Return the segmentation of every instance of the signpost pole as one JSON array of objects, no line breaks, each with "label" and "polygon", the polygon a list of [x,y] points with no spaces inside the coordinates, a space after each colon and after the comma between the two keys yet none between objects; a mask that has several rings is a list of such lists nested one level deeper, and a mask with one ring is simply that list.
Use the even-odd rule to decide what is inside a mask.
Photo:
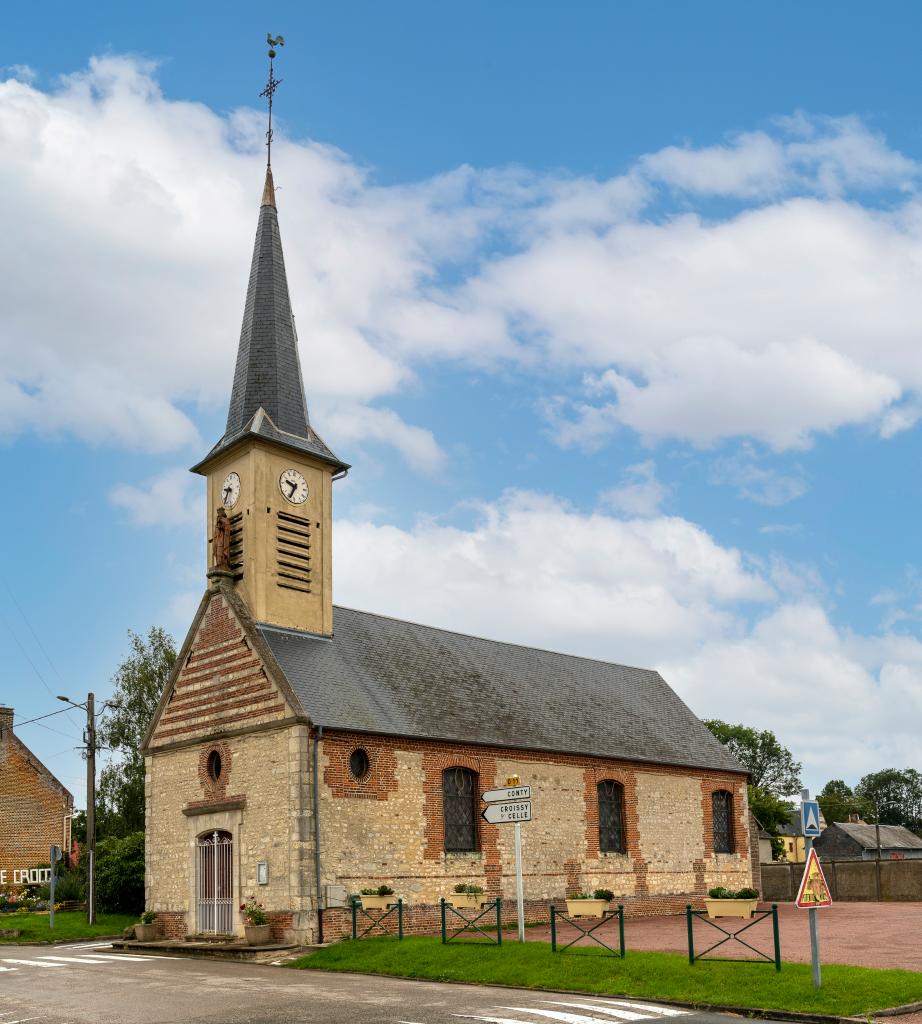
[{"label": "signpost pole", "polygon": [[[817,912],[816,906],[808,909],[811,950],[813,985],[817,989],[821,987],[821,974],[819,944]],[[813,839],[809,836],[806,840],[806,854],[808,858],[813,848]]]},{"label": "signpost pole", "polygon": [[50,848],[50,864],[51,870],[49,882],[50,897],[49,904],[49,926],[52,931],[54,927],[55,882],[56,880],[56,856],[59,849],[53,845]]},{"label": "signpost pole", "polygon": [[521,822],[516,822],[514,826],[515,861],[518,934],[519,941],[524,943],[525,939],[524,906],[524,895],[522,865],[522,851]]}]

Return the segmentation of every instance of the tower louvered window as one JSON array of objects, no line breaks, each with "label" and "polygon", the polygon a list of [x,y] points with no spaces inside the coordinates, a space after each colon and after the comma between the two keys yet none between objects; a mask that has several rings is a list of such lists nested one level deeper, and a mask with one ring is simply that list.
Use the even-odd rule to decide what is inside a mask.
[{"label": "tower louvered window", "polygon": [[476,851],[478,847],[477,820],[478,792],[478,776],[474,771],[461,767],[452,767],[443,772],[443,804],[445,847],[446,852],[461,852]]},{"label": "tower louvered window", "polygon": [[311,537],[310,522],[304,518],[278,510],[276,528],[277,583],[282,588],[311,593]]},{"label": "tower louvered window", "polygon": [[230,527],[229,562],[231,570],[236,573],[242,573],[244,564],[243,549],[243,513],[239,512],[229,517]]},{"label": "tower louvered window", "polygon": [[721,790],[712,793],[713,848],[715,853],[733,853],[733,798],[730,792]]},{"label": "tower louvered window", "polygon": [[611,780],[603,780],[598,785],[599,847],[602,852],[625,853],[623,785]]}]

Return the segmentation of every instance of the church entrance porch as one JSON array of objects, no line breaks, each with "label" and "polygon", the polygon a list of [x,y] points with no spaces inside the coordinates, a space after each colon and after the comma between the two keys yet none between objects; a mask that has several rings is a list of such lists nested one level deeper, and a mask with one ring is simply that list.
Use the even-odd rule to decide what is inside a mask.
[{"label": "church entrance porch", "polygon": [[229,832],[217,830],[200,836],[197,843],[197,931],[201,934],[230,934],[234,932],[233,838]]}]

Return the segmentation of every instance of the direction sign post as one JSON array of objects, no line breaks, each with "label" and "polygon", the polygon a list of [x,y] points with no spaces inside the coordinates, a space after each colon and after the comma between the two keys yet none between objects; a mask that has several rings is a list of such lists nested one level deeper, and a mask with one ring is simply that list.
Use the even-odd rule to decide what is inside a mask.
[{"label": "direction sign post", "polygon": [[531,808],[531,787],[521,785],[518,776],[512,776],[507,779],[506,788],[484,792],[480,797],[487,805],[481,813],[482,819],[492,824],[514,824],[514,840],[518,937],[520,942],[525,942],[524,913],[524,887],[523,883],[521,823],[532,819]]}]

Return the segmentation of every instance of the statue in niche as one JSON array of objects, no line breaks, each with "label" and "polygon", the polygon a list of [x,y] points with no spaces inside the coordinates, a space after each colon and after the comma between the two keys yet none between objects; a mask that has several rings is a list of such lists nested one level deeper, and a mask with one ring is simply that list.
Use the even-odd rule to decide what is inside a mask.
[{"label": "statue in niche", "polygon": [[230,521],[223,507],[219,507],[217,511],[213,539],[213,566],[216,570],[231,571],[230,558]]}]

